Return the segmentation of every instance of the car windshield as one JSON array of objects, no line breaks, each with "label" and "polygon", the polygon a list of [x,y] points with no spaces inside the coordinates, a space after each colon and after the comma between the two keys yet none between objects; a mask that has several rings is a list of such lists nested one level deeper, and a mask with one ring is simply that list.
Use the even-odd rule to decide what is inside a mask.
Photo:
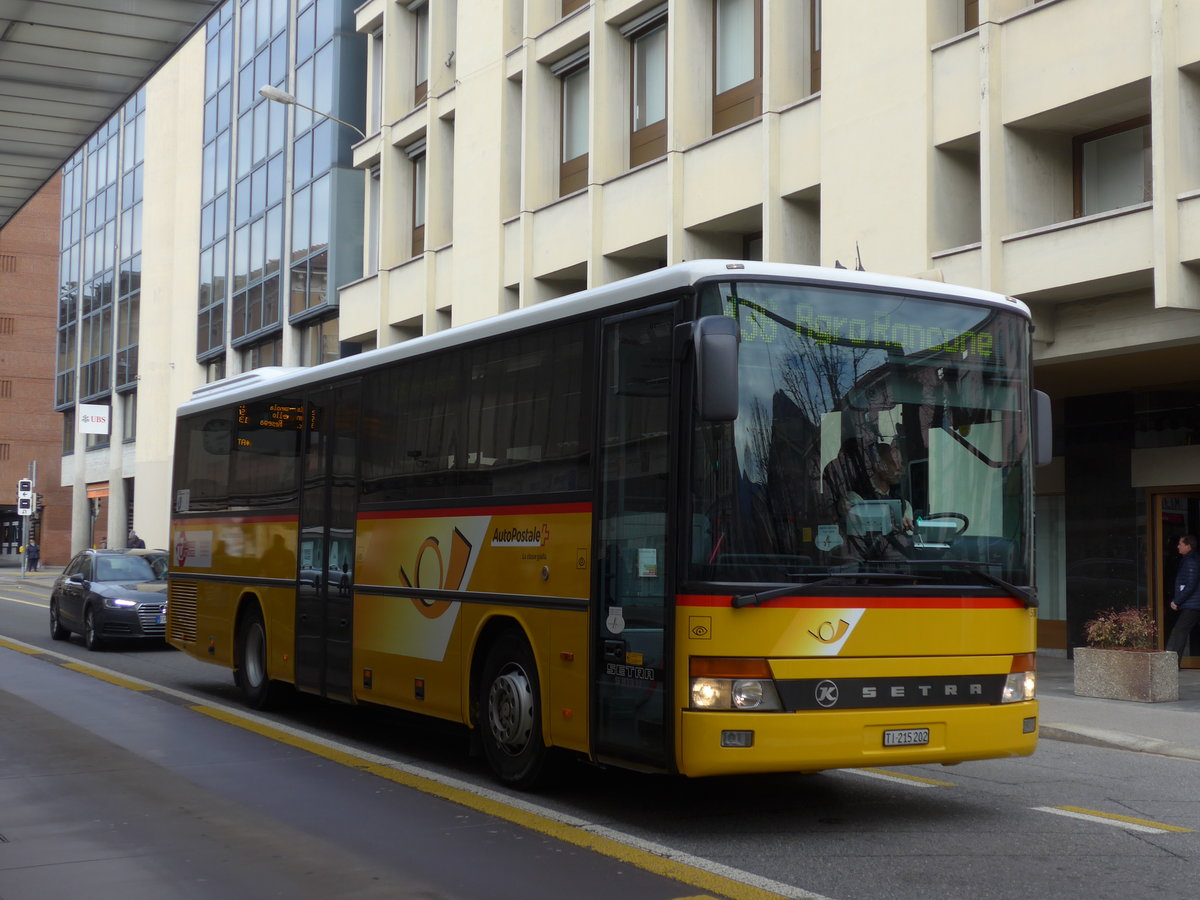
[{"label": "car windshield", "polygon": [[167,557],[165,553],[143,554],[142,558],[146,560],[152,569],[154,576],[154,580],[165,580],[169,566]]},{"label": "car windshield", "polygon": [[995,580],[1030,585],[1031,450],[1027,432],[1029,336],[1026,319],[997,307],[883,292],[763,282],[723,282],[703,288],[700,315],[726,315],[739,321],[739,413],[734,423],[698,424],[693,455],[691,576],[700,581],[803,583],[848,572],[899,573],[941,583],[977,585]]},{"label": "car windshield", "polygon": [[124,556],[120,557],[101,557],[96,560],[96,575],[94,580],[102,582],[143,582],[160,580],[156,575],[150,563],[146,558],[139,556]]}]

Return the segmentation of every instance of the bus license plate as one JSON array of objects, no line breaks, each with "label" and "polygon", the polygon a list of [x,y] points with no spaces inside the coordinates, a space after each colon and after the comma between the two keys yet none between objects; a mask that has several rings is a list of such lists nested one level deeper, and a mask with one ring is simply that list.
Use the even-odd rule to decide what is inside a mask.
[{"label": "bus license plate", "polygon": [[908,729],[887,730],[883,731],[883,746],[898,746],[927,745],[930,739],[930,732],[928,728]]}]

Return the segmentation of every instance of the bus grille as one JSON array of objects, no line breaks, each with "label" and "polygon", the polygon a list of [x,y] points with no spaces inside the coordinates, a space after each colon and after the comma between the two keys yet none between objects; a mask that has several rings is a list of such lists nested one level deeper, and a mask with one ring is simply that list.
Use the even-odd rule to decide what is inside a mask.
[{"label": "bus grille", "polygon": [[195,642],[197,633],[197,613],[198,587],[196,583],[172,581],[170,585],[167,632],[168,639],[186,642]]}]

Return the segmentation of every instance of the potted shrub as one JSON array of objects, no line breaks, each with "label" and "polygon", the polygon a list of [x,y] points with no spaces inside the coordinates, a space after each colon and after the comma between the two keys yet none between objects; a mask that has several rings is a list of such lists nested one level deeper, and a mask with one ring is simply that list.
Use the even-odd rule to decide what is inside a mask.
[{"label": "potted shrub", "polygon": [[1157,650],[1157,623],[1148,609],[1131,607],[1103,611],[1083,626],[1088,646],[1074,649],[1074,693],[1081,696],[1149,702],[1173,701],[1178,699],[1178,658],[1175,652]]}]

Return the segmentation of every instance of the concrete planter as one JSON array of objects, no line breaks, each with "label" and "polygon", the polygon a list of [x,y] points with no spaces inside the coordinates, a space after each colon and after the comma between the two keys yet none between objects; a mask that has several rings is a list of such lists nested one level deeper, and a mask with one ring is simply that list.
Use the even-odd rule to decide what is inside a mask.
[{"label": "concrete planter", "polygon": [[1074,691],[1076,695],[1089,697],[1147,702],[1162,702],[1179,700],[1178,657],[1173,651],[1146,651],[1081,647],[1074,649]]}]

